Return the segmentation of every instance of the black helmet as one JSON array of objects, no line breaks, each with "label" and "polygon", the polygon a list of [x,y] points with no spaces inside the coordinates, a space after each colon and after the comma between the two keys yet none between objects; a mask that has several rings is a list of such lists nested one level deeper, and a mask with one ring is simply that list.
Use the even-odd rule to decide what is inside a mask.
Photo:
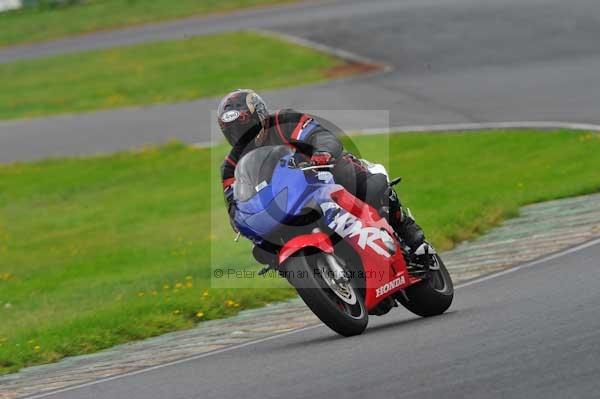
[{"label": "black helmet", "polygon": [[224,97],[221,101],[218,108],[218,122],[223,134],[227,140],[232,146],[239,145],[246,145],[259,134],[265,126],[268,116],[268,112],[265,102],[253,90],[247,89],[237,89]]}]

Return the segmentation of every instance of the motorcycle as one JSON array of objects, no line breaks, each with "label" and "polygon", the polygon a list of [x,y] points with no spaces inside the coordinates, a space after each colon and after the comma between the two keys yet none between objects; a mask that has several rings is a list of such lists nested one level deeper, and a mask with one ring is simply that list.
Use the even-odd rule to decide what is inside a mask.
[{"label": "motorcycle", "polygon": [[[451,306],[454,293],[452,281],[443,261],[430,244],[426,243],[413,253],[401,240],[387,221],[383,212],[361,201],[335,182],[328,169],[332,165],[314,166],[303,160],[303,156],[286,146],[259,147],[245,155],[237,165],[235,173],[234,196],[236,207],[234,223],[239,233],[273,256],[261,273],[274,269],[291,284],[305,303],[322,322],[342,336],[360,335],[366,328],[369,315],[384,315],[399,304],[415,314],[424,317],[442,314]],[[400,179],[394,179],[389,186],[396,184]]]}]

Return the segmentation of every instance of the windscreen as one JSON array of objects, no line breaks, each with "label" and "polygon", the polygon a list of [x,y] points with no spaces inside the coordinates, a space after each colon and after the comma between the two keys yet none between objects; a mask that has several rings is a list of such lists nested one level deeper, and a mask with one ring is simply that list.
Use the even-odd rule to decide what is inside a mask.
[{"label": "windscreen", "polygon": [[286,146],[282,145],[280,146],[266,146],[255,149],[242,157],[235,170],[234,198],[238,201],[246,201],[253,197],[260,189],[270,182],[274,170],[277,166],[281,158],[292,153],[291,149]]}]

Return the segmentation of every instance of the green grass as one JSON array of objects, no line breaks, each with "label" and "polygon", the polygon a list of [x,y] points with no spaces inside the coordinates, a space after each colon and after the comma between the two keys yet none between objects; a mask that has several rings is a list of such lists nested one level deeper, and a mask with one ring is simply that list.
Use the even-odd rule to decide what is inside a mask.
[{"label": "green grass", "polygon": [[120,27],[205,14],[216,12],[224,12],[244,8],[291,2],[292,0],[132,0],[95,0],[72,6],[52,9],[46,8],[27,8],[17,11],[0,14],[0,47],[19,43],[45,41],[67,36]]},{"label": "green grass", "polygon": [[[67,355],[87,353],[121,343],[191,326],[200,321],[234,314],[239,310],[294,296],[282,279],[249,281],[250,289],[210,289],[210,265],[244,264],[255,270],[247,242],[233,243],[221,197],[216,160],[222,158],[226,148],[195,150],[176,143],[161,147],[86,159],[59,159],[33,163],[0,165],[0,369],[0,373],[14,371],[24,366],[53,361]],[[364,156],[376,161],[389,156],[392,174],[406,178],[400,187],[401,196],[438,247],[449,248],[457,241],[475,236],[505,218],[516,215],[521,204],[600,191],[600,135],[568,132],[501,131],[484,134],[404,134],[388,138],[384,136],[356,137],[352,139]]]},{"label": "green grass", "polygon": [[0,119],[22,118],[53,114],[79,112],[100,109],[188,100],[223,94],[236,88],[250,86],[256,89],[269,89],[319,81],[325,79],[327,70],[340,65],[342,61],[311,49],[286,42],[276,38],[249,32],[242,32],[199,37],[185,40],[152,43],[128,47],[59,56],[55,57],[0,65]]}]

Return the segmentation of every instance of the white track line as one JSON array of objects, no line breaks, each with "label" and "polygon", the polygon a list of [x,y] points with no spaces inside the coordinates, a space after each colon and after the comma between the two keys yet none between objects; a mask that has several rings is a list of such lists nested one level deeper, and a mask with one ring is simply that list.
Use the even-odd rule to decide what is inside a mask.
[{"label": "white track line", "polygon": [[[314,325],[270,336],[236,345],[174,361],[130,372],[125,373],[81,384],[68,387],[54,391],[30,396],[23,397],[23,399],[38,399],[103,383],[141,374],[155,370],[200,359],[214,355],[220,354],[256,344],[273,340],[290,335],[325,326],[322,324]],[[600,237],[579,245],[514,267],[503,271],[477,278],[455,286],[456,290],[477,284],[527,268],[552,260],[559,258],[584,249],[600,244]]]},{"label": "white track line", "polygon": [[109,377],[104,378],[89,382],[71,386],[49,392],[29,396],[21,397],[21,399],[36,399],[43,398],[74,390],[124,378],[141,374],[155,370],[195,360],[222,353],[231,351],[252,345],[264,342],[269,341],[289,335],[313,329],[322,325],[318,324],[286,332],[239,344],[216,350],[193,356],[158,365]]},{"label": "white track line", "polygon": [[359,134],[363,134],[367,135],[374,134],[416,132],[465,131],[471,130],[494,129],[517,129],[522,128],[545,129],[567,129],[587,131],[600,131],[600,125],[569,122],[547,121],[509,121],[507,122],[492,122],[470,123],[444,124],[404,126],[385,128],[362,129],[355,131]]},{"label": "white track line", "polygon": [[577,246],[543,257],[539,259],[524,263],[520,265],[498,272],[483,276],[483,277],[473,279],[458,285],[454,288],[462,288],[490,280],[502,276],[543,263],[553,260],[578,251],[584,249],[600,244],[600,238],[598,238],[585,242]]},{"label": "white track line", "polygon": [[[422,125],[409,125],[386,128],[352,129],[348,129],[351,135],[369,135],[399,133],[447,132],[503,129],[541,129],[545,130],[552,129],[566,129],[582,131],[589,131],[600,132],[600,125],[569,122],[547,121],[511,121],[507,122],[493,122],[471,123],[442,124]],[[191,144],[193,147],[202,148],[212,147],[215,143],[206,141]]]}]

